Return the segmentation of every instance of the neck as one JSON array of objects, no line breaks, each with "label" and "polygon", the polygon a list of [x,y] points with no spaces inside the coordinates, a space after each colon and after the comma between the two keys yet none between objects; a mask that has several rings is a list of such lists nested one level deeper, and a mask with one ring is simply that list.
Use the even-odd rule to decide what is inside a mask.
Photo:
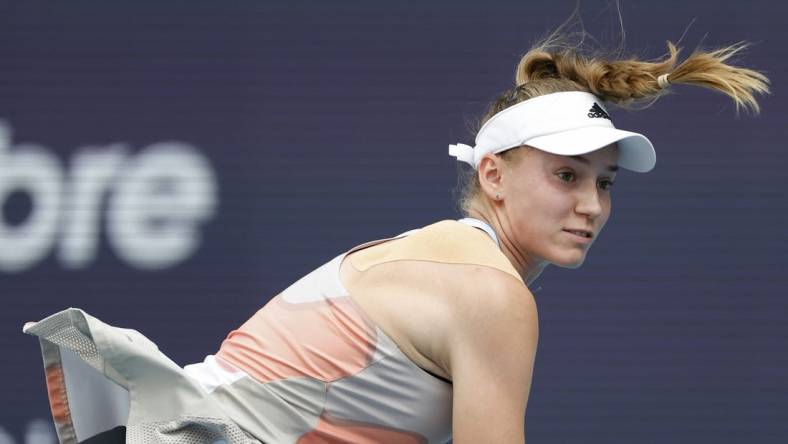
[{"label": "neck", "polygon": [[505,255],[526,284],[526,286],[530,286],[539,276],[549,263],[539,259],[518,247],[509,234],[511,231],[507,219],[499,217],[498,212],[484,204],[474,204],[468,211],[468,216],[484,221],[493,228],[500,242],[501,251]]}]

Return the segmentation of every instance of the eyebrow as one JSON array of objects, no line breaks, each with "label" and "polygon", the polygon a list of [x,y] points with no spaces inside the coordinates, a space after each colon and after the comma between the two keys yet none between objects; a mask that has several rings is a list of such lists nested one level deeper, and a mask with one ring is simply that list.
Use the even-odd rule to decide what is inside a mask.
[{"label": "eyebrow", "polygon": [[[580,155],[575,155],[571,156],[566,156],[579,161],[582,163],[586,164],[590,164],[590,161],[586,158]],[[607,168],[608,171],[615,172],[619,170],[618,166],[614,165],[609,165]]]}]

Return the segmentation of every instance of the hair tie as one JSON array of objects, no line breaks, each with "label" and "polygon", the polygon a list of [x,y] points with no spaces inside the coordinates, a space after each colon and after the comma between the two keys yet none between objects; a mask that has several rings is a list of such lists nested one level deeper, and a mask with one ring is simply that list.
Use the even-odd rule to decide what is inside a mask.
[{"label": "hair tie", "polygon": [[658,84],[660,88],[664,88],[668,86],[670,83],[668,79],[668,75],[667,73],[659,76],[657,79]]}]

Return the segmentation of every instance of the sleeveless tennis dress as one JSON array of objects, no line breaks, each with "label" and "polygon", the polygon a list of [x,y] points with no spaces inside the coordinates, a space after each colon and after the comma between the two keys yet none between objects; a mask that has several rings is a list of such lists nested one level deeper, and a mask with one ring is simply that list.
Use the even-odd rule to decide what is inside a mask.
[{"label": "sleeveless tennis dress", "polygon": [[40,338],[51,410],[61,444],[78,444],[124,425],[127,443],[222,443],[422,443],[445,442],[451,439],[452,383],[415,365],[349,296],[338,274],[345,255],[359,251],[349,259],[359,272],[387,262],[405,260],[480,265],[498,269],[523,281],[500,250],[494,231],[484,221],[468,218],[457,221],[445,220],[392,237],[359,245],[317,268],[274,297],[238,329],[229,333],[216,354],[207,356],[203,362],[180,367],[160,352],[155,344],[135,330],[110,326],[79,309],[71,308],[25,326],[24,331]]}]

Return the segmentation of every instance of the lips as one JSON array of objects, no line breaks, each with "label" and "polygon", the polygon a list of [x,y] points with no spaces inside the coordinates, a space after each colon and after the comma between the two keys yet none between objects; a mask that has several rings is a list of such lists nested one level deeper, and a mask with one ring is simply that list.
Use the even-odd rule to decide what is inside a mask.
[{"label": "lips", "polygon": [[566,231],[583,237],[590,238],[588,239],[593,238],[593,234],[591,231],[580,229],[581,230],[571,229],[565,229],[562,231]]}]

